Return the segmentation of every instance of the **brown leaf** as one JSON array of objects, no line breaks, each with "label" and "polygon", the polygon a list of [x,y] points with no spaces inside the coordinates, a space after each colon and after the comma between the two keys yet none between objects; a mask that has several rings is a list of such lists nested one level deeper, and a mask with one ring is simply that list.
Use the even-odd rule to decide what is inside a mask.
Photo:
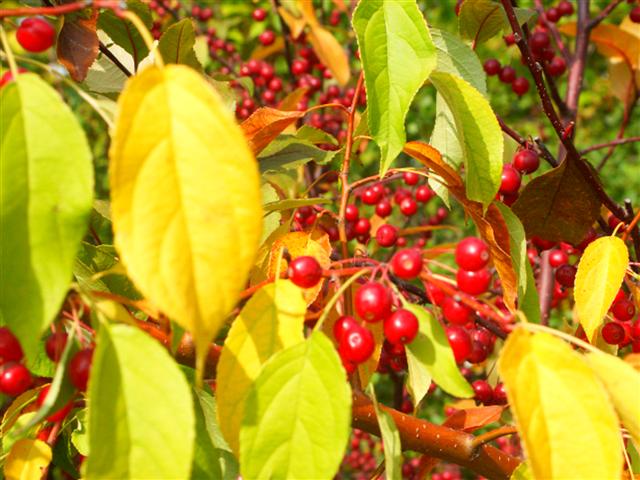
[{"label": "brown leaf", "polygon": [[456,171],[444,162],[439,152],[431,146],[421,142],[408,142],[404,148],[404,152],[428,167],[442,179],[451,193],[462,205],[467,215],[471,217],[476,225],[481,236],[488,246],[493,262],[501,281],[505,304],[511,311],[515,311],[515,304],[517,293],[517,277],[511,261],[509,232],[501,212],[494,204],[490,204],[485,214],[482,204],[468,199],[466,195],[464,183]]},{"label": "brown leaf", "polygon": [[307,112],[293,111],[283,111],[268,107],[263,107],[258,109],[240,125],[253,151],[256,155],[260,152],[284,130],[300,118]]},{"label": "brown leaf", "polygon": [[551,241],[565,241],[576,244],[580,242],[599,215],[601,203],[591,185],[587,183],[576,162],[567,159],[559,166],[532,180],[525,186],[518,199],[513,206],[513,210],[522,222],[528,237],[536,236]]},{"label": "brown leaf", "polygon": [[309,41],[314,51],[319,59],[331,72],[333,76],[339,84],[343,86],[347,84],[351,75],[350,67],[348,58],[342,46],[332,34],[327,30],[320,26],[312,26],[308,36]]},{"label": "brown leaf", "polygon": [[458,410],[445,420],[444,425],[457,430],[462,430],[469,433],[499,420],[504,409],[504,406],[487,406],[485,407],[476,407]]},{"label": "brown leaf", "polygon": [[83,18],[80,16],[65,16],[64,23],[57,40],[57,53],[58,61],[65,66],[73,80],[77,82],[82,82],[86,77],[89,69],[98,56],[99,50],[99,41],[96,30],[98,14],[98,10],[94,9],[90,18]]}]

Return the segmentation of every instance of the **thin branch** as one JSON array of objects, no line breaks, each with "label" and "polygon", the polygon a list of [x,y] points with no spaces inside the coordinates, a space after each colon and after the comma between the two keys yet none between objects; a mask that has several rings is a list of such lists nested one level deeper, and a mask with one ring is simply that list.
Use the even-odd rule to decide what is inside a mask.
[{"label": "thin branch", "polygon": [[[503,132],[510,137],[520,145],[524,147],[527,145],[528,141],[517,132],[505,123],[503,119],[500,116],[496,115],[498,121]],[[539,152],[544,159],[551,165],[555,167],[559,164],[556,160],[546,147],[545,147],[539,139],[535,141],[539,148]]]},{"label": "thin branch", "polygon": [[640,142],[640,136],[636,136],[634,137],[620,138],[607,142],[594,145],[588,148],[581,151],[580,154],[583,155],[601,149],[610,147],[614,147],[620,145],[629,143]]},{"label": "thin branch", "polygon": [[103,54],[119,69],[128,77],[132,77],[132,74],[119,60],[109,49],[108,47],[101,42],[99,42],[99,51]]},{"label": "thin branch", "polygon": [[71,3],[48,7],[25,7],[9,9],[0,9],[0,18],[11,17],[39,16],[44,15],[57,16],[85,9],[90,7],[97,8],[108,8],[118,11],[121,7],[123,3],[119,0],[84,0]]},{"label": "thin branch", "polygon": [[[616,140],[622,139],[629,123],[634,109],[637,103],[638,95],[635,91],[635,84],[632,80],[629,85],[629,89],[633,89],[629,96],[633,95],[626,104],[622,123],[616,136]],[[600,171],[611,157],[613,154],[617,145],[611,145],[603,158],[598,165],[597,170]]]},{"label": "thin branch", "polygon": [[479,435],[475,437],[472,443],[473,447],[477,449],[481,446],[486,444],[498,438],[505,436],[516,434],[517,430],[515,426],[506,425],[484,433]]},{"label": "thin branch", "polygon": [[575,53],[574,58],[569,73],[568,83],[566,95],[566,104],[569,114],[564,116],[566,121],[575,121],[577,117],[579,96],[582,90],[585,69],[590,37],[590,30],[587,25],[589,21],[589,0],[578,0],[577,13],[577,27]]},{"label": "thin branch", "polygon": [[554,283],[554,273],[549,261],[550,250],[546,250],[541,253],[540,258],[539,292],[539,297],[541,316],[541,323],[544,325],[548,325],[551,307],[551,303],[553,295]]},{"label": "thin branch", "polygon": [[600,14],[595,17],[588,23],[587,28],[591,30],[604,20],[616,7],[624,1],[622,0],[614,0],[601,11]]}]

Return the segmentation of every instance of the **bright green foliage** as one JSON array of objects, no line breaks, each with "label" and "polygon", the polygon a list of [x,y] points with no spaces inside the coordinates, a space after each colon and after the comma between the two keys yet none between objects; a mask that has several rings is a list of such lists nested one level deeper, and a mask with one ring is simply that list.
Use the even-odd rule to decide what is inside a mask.
[{"label": "bright green foliage", "polygon": [[416,305],[407,304],[403,307],[409,310],[418,318],[420,326],[418,336],[406,346],[406,350],[409,367],[409,376],[419,375],[423,378],[427,378],[424,373],[415,372],[416,369],[424,369],[431,376],[438,386],[448,393],[459,398],[469,398],[474,396],[472,388],[461,374],[457,366],[444,329],[436,319],[425,309]]},{"label": "bright green foliage", "polygon": [[[505,11],[500,3],[489,0],[465,0],[462,5],[458,19],[460,36],[464,39],[472,41],[474,45],[485,41],[500,33],[502,31],[509,28],[509,23]],[[533,17],[535,13],[532,9],[514,8],[515,12],[518,19],[519,23],[523,24]]]},{"label": "bright green foliage", "polygon": [[87,227],[93,197],[93,174],[90,151],[83,131],[69,108],[53,88],[36,75],[24,74],[0,91],[0,221],[2,225],[0,243],[0,321],[8,325],[21,342],[27,357],[33,357],[39,341],[39,335],[54,318],[68,289],[75,255]]},{"label": "bright green foliage", "polygon": [[414,1],[400,0],[364,0],[359,3],[353,15],[352,23],[357,35],[365,78],[368,106],[368,123],[371,134],[381,149],[380,173],[384,174],[401,151],[406,140],[404,121],[410,105],[416,93],[427,79],[436,65],[436,50],[424,18]]},{"label": "bright green foliage", "polygon": [[375,409],[382,440],[384,447],[385,469],[385,475],[387,480],[393,480],[402,478],[402,449],[399,432],[395,423],[391,415],[379,406],[373,387],[370,384],[369,392]]},{"label": "bright green foliage", "polygon": [[194,450],[195,428],[191,390],[183,374],[164,348],[155,340],[138,329],[128,326],[103,324],[98,335],[97,347],[94,355],[89,390],[89,436],[90,454],[85,464],[85,478],[93,479],[189,478]]},{"label": "bright green foliage", "polygon": [[351,414],[351,393],[343,367],[332,343],[322,332],[316,331],[307,340],[279,352],[269,360],[253,385],[246,402],[244,419],[240,435],[240,456],[241,472],[244,478],[270,478],[274,479],[297,478],[331,479],[337,471],[348,440]]},{"label": "bright green foliage", "polygon": [[[106,33],[117,45],[121,47],[132,56],[135,68],[148,55],[149,51],[141,35],[130,21],[119,16],[114,11],[106,9],[101,12],[98,22],[98,27]],[[139,0],[129,0],[127,3],[127,9],[132,11],[140,18],[147,28],[151,28],[153,22],[148,5]]]},{"label": "bright green foliage", "polygon": [[191,19],[184,19],[170,26],[159,40],[158,49],[165,63],[171,63],[187,65],[197,70],[201,70],[202,67],[195,54],[194,48],[195,42],[195,32],[193,23]]}]

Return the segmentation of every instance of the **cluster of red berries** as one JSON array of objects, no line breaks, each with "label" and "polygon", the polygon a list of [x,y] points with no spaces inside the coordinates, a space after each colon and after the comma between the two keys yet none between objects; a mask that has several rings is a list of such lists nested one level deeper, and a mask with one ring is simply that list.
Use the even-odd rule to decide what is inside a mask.
[{"label": "cluster of red berries", "polygon": [[497,75],[500,81],[503,83],[511,85],[512,91],[519,96],[522,96],[528,92],[530,87],[529,80],[525,77],[522,76],[518,77],[515,69],[508,65],[502,66],[497,59],[491,58],[484,62],[483,66],[485,73],[489,76],[493,76]]},{"label": "cluster of red berries", "polygon": [[507,398],[504,384],[500,383],[493,387],[485,380],[480,379],[475,381],[471,384],[474,391],[475,397],[474,397],[477,402],[484,405],[503,405],[507,403]]},{"label": "cluster of red berries", "polygon": [[633,320],[636,316],[636,308],[632,299],[621,289],[617,295],[609,311],[614,319],[603,326],[601,332],[602,338],[609,344],[618,346],[623,349],[631,344],[633,353],[640,353],[640,318],[636,318],[635,323]]},{"label": "cluster of red berries", "polygon": [[375,471],[382,456],[382,449],[381,442],[373,437],[368,433],[358,429],[353,429],[349,445],[342,462],[341,470],[336,477],[338,479],[344,479],[349,478],[366,480],[371,478],[371,474]]},{"label": "cluster of red berries", "polygon": [[38,53],[43,52],[50,48],[55,43],[56,35],[56,29],[46,20],[39,17],[30,17],[23,20],[18,27],[16,31],[16,39],[22,48],[30,52]]},{"label": "cluster of red berries", "polygon": [[562,0],[555,6],[549,8],[545,11],[544,16],[546,20],[552,23],[557,23],[562,17],[571,16],[574,12],[574,8],[571,2],[567,0]]}]

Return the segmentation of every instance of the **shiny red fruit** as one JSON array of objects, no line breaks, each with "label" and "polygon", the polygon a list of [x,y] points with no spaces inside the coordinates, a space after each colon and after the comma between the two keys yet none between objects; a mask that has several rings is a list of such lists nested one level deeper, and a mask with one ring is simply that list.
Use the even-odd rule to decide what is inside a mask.
[{"label": "shiny red fruit", "polygon": [[557,282],[561,285],[565,287],[569,288],[573,287],[575,282],[575,278],[577,271],[576,267],[571,265],[566,264],[561,266],[556,270],[555,277]]},{"label": "shiny red fruit", "polygon": [[387,318],[384,321],[384,333],[387,340],[393,344],[407,344],[414,340],[418,332],[419,324],[417,317],[411,312],[405,309],[398,309]]},{"label": "shiny red fruit", "polygon": [[3,365],[0,370],[0,393],[10,396],[17,396],[25,392],[32,384],[32,377],[27,367],[20,363],[11,362]]},{"label": "shiny red fruit", "polygon": [[507,394],[506,389],[503,383],[500,383],[495,386],[493,394],[493,399],[496,404],[506,404],[507,402]]},{"label": "shiny red fruit", "polygon": [[524,77],[517,77],[511,84],[512,91],[518,95],[518,96],[522,96],[528,92],[530,87],[530,83],[528,79]]},{"label": "shiny red fruit", "polygon": [[261,8],[256,8],[252,13],[252,15],[253,19],[259,22],[264,21],[267,15],[267,11]]},{"label": "shiny red fruit", "polygon": [[549,257],[549,263],[552,267],[556,268],[561,266],[567,264],[569,258],[567,254],[563,250],[559,249],[555,249],[550,252]]},{"label": "shiny red fruit", "polygon": [[87,387],[92,363],[93,349],[84,349],[76,353],[72,358],[69,364],[69,374],[71,382],[78,390],[85,391]]},{"label": "shiny red fruit", "polygon": [[445,298],[445,293],[439,288],[432,284],[428,283],[426,285],[427,296],[434,305],[441,306]]},{"label": "shiny red fruit", "polygon": [[380,226],[376,232],[376,240],[379,245],[383,247],[390,247],[396,244],[398,237],[398,232],[397,228],[392,225],[387,224]]},{"label": "shiny red fruit", "polygon": [[558,22],[562,15],[558,9],[554,7],[548,9],[545,13],[545,15],[548,21],[554,23]]},{"label": "shiny red fruit", "polygon": [[392,298],[389,289],[382,284],[377,282],[369,282],[360,286],[356,292],[355,299],[355,308],[359,317],[368,322],[377,322],[383,320],[391,314]]},{"label": "shiny red fruit", "polygon": [[455,252],[455,260],[458,266],[463,270],[474,271],[484,268],[489,263],[489,253],[488,248],[484,242],[480,239],[475,237],[467,237],[458,243]]},{"label": "shiny red fruit", "polygon": [[358,220],[359,216],[359,211],[357,206],[352,204],[350,204],[346,206],[345,215],[345,220],[350,221],[354,222]]},{"label": "shiny red fruit", "polygon": [[466,325],[472,318],[472,310],[461,302],[457,301],[452,297],[446,297],[443,302],[442,307],[443,316],[449,323],[457,325]]},{"label": "shiny red fruit", "polygon": [[64,350],[68,336],[66,333],[67,332],[59,331],[58,332],[52,333],[47,339],[45,343],[45,348],[47,356],[53,361],[58,362]]},{"label": "shiny red fruit", "polygon": [[501,184],[499,190],[500,193],[504,195],[512,195],[517,193],[520,187],[521,183],[521,179],[520,175],[516,169],[510,164],[504,164],[501,179]]},{"label": "shiny red fruit", "polygon": [[426,185],[422,185],[417,188],[415,195],[417,201],[421,203],[428,203],[435,194],[430,188],[430,187]]},{"label": "shiny red fruit", "polygon": [[363,192],[361,198],[363,203],[367,205],[375,205],[380,201],[382,194],[378,189],[368,188]]},{"label": "shiny red fruit", "polygon": [[292,260],[289,265],[288,272],[288,277],[296,286],[303,288],[311,288],[318,284],[322,277],[322,268],[316,259],[311,256],[301,256]]},{"label": "shiny red fruit", "polygon": [[399,205],[400,210],[404,215],[409,216],[414,215],[417,211],[417,203],[412,197],[408,196],[403,198]]},{"label": "shiny red fruit", "polygon": [[275,40],[276,37],[274,32],[270,30],[266,30],[260,34],[258,38],[259,42],[264,46],[268,46],[273,44]]},{"label": "shiny red fruit", "polygon": [[421,176],[414,172],[410,172],[408,171],[403,173],[403,179],[405,184],[411,186],[416,185],[419,181]]},{"label": "shiny red fruit", "polygon": [[504,66],[501,70],[499,74],[499,78],[501,82],[509,84],[513,82],[514,81],[516,77],[516,73],[515,69],[509,66]]},{"label": "shiny red fruit", "polygon": [[358,325],[356,321],[353,317],[344,315],[337,319],[333,326],[333,334],[336,341],[340,342],[344,334],[352,329]]},{"label": "shiny red fruit", "polygon": [[391,268],[394,274],[400,278],[409,280],[417,277],[422,270],[423,264],[422,254],[420,250],[416,248],[410,248],[397,251],[391,261]]},{"label": "shiny red fruit", "polygon": [[367,235],[370,233],[371,225],[369,219],[365,218],[359,218],[355,224],[354,228],[357,235]]},{"label": "shiny red fruit", "polygon": [[355,327],[344,333],[339,343],[338,352],[343,359],[354,364],[359,364],[364,362],[370,358],[375,348],[375,340],[372,333],[367,329],[359,325],[355,325]]},{"label": "shiny red fruit", "polygon": [[547,70],[551,76],[559,76],[565,73],[566,69],[566,64],[565,60],[561,57],[554,56],[547,66]]},{"label": "shiny red fruit", "polygon": [[15,362],[20,361],[23,357],[23,352],[19,341],[7,327],[0,327],[0,365],[7,362]]},{"label": "shiny red fruit", "polygon": [[607,323],[602,327],[601,334],[605,342],[611,345],[618,345],[624,342],[627,335],[626,330],[621,322],[616,321],[612,321]]},{"label": "shiny red fruit", "polygon": [[488,290],[491,280],[491,273],[486,269],[482,269],[474,271],[471,271],[459,269],[456,275],[457,286],[461,291],[470,295],[479,295],[486,292]]},{"label": "shiny red fruit", "polygon": [[392,212],[392,206],[391,202],[387,199],[386,198],[379,201],[376,206],[375,209],[376,214],[381,217],[384,218],[388,217]]},{"label": "shiny red fruit", "polygon": [[447,337],[457,363],[461,363],[465,361],[470,353],[472,348],[471,341],[468,333],[463,327],[455,325],[446,327],[446,331]]},{"label": "shiny red fruit", "polygon": [[493,398],[493,389],[486,380],[476,380],[471,385],[474,391],[474,398],[480,403],[488,405],[492,402]]},{"label": "shiny red fruit", "polygon": [[[48,421],[54,423],[63,420],[68,414],[71,410],[73,406],[73,402],[71,401],[55,412],[49,415],[47,418]],[[38,408],[42,407],[49,392],[52,385],[47,385],[40,391],[36,401],[36,404]]]},{"label": "shiny red fruit", "polygon": [[[8,69],[0,78],[0,89],[14,80],[12,72]],[[18,68],[18,74],[20,74],[28,72],[29,71],[23,68]]]},{"label": "shiny red fruit", "polygon": [[546,49],[550,44],[550,38],[547,32],[541,30],[537,30],[530,36],[529,43],[531,48],[534,53],[539,53]]},{"label": "shiny red fruit", "polygon": [[484,70],[487,75],[492,76],[496,75],[500,73],[501,67],[500,63],[498,60],[494,59],[489,59],[485,61],[483,66]]},{"label": "shiny red fruit", "polygon": [[528,149],[524,149],[517,152],[513,159],[513,167],[518,171],[523,174],[532,173],[538,169],[540,164],[539,155],[533,150]]},{"label": "shiny red fruit", "polygon": [[627,299],[622,299],[613,303],[611,307],[611,311],[613,315],[617,320],[624,321],[630,320],[634,317],[636,310],[634,303]]},{"label": "shiny red fruit", "polygon": [[574,8],[571,2],[567,0],[560,1],[557,7],[558,11],[560,12],[562,16],[568,16],[573,14],[574,12]]},{"label": "shiny red fruit", "polygon": [[55,41],[56,32],[53,26],[47,21],[41,18],[35,17],[31,17],[22,21],[16,32],[16,38],[19,44],[27,51],[36,53],[45,51],[53,45]]}]

